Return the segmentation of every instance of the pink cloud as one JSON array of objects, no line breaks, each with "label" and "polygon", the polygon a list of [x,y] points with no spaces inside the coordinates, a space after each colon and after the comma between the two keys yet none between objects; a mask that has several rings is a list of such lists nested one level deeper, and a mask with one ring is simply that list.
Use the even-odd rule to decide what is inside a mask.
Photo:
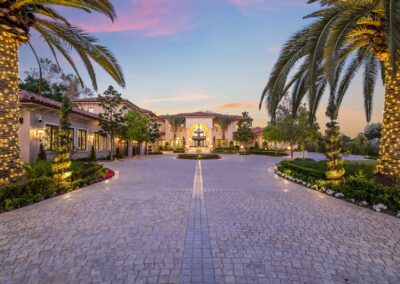
[{"label": "pink cloud", "polygon": [[173,34],[183,31],[190,28],[189,19],[190,21],[191,16],[185,0],[130,0],[125,3],[124,7],[117,7],[117,14],[118,16],[115,23],[111,23],[98,16],[90,17],[89,21],[83,21],[81,20],[79,25],[86,31],[94,33],[109,32],[137,31],[149,36],[161,36]]},{"label": "pink cloud", "polygon": [[238,7],[243,13],[248,14],[249,14],[250,10],[255,8],[263,10],[274,11],[280,10],[283,6],[293,5],[302,6],[306,5],[307,0],[225,0],[232,4]]}]

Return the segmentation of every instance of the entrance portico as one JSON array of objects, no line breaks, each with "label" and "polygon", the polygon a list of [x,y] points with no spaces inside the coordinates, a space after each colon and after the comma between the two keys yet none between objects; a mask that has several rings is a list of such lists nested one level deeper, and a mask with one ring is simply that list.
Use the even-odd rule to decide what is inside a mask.
[{"label": "entrance portico", "polygon": [[186,133],[188,142],[186,146],[188,152],[209,152],[213,149],[212,138],[211,140],[213,129],[213,118],[186,118]]}]

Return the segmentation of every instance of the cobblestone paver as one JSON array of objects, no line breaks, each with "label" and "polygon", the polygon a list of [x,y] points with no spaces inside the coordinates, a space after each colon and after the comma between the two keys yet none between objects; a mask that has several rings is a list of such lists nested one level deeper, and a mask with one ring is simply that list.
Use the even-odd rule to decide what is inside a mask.
[{"label": "cobblestone paver", "polygon": [[222,161],[202,161],[205,197],[215,276],[218,282],[235,283],[400,283],[400,219],[374,212],[305,188],[276,177],[271,169],[277,160],[273,158],[225,156]]},{"label": "cobblestone paver", "polygon": [[107,164],[117,172],[114,179],[56,198],[0,215],[0,283],[194,283],[400,283],[400,220],[332,198],[276,177],[272,170],[276,158],[245,156],[224,156],[223,160],[198,162],[181,160],[166,156],[130,160]]},{"label": "cobblestone paver", "polygon": [[174,283],[179,282],[181,270],[188,212],[190,204],[195,166],[193,161],[177,161],[169,157],[156,157],[144,160],[132,160],[109,164],[118,174],[108,183],[97,184],[61,197],[52,199],[18,210],[0,215],[0,283],[24,283],[103,282],[148,283],[165,282]]},{"label": "cobblestone paver", "polygon": [[205,207],[202,174],[200,161],[197,161],[196,171],[194,181],[193,191],[186,236],[184,256],[182,267],[181,283],[214,283],[215,281],[210,242],[208,228],[207,215]]}]

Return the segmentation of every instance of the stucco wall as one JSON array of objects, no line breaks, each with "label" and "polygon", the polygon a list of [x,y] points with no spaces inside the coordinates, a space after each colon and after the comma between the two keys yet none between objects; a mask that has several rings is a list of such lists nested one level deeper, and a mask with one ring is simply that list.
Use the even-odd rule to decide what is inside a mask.
[{"label": "stucco wall", "polygon": [[[20,133],[21,157],[24,162],[36,161],[40,146],[40,142],[44,135],[46,129],[46,125],[53,125],[58,126],[59,122],[58,111],[53,109],[41,107],[34,109],[31,107],[26,107],[22,106],[21,111],[22,116],[24,119],[22,126],[21,124]],[[87,134],[87,146],[85,151],[79,151],[74,154],[73,158],[84,158],[89,156],[91,148],[93,144],[93,133],[101,130],[98,121],[80,116],[75,115],[71,115],[70,120],[71,126],[74,130],[74,146],[77,147],[78,141],[77,133],[78,129],[86,130]],[[98,158],[103,158],[108,155],[108,151],[101,149],[97,153]],[[50,159],[54,158],[54,153],[50,151],[47,152],[49,160]],[[109,139],[107,139],[107,148],[111,147],[110,146]],[[100,148],[101,146],[101,142],[102,136],[100,139]]]}]

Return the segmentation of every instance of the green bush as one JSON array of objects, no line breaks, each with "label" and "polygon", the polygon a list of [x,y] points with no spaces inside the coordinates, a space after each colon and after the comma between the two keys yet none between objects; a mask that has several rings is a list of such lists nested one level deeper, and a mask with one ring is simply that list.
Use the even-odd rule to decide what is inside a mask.
[{"label": "green bush", "polygon": [[[385,204],[391,211],[400,211],[400,187],[386,187],[375,182],[373,178],[375,167],[375,161],[346,161],[344,164],[346,171],[345,180],[343,184],[339,186],[329,185],[329,187],[344,194],[347,199],[353,199],[358,202],[366,201],[371,205],[375,205],[381,203]],[[321,183],[328,184],[325,179],[326,161],[315,161],[311,159],[296,159],[292,161],[287,160],[283,161],[277,165],[278,170],[289,175],[309,183],[319,184]]]},{"label": "green bush", "polygon": [[290,160],[286,160],[282,162],[278,165],[278,169],[283,172],[287,170],[289,170],[298,174],[300,174],[304,176],[312,177],[314,179],[325,179],[325,170],[311,167],[308,167],[305,165],[306,161],[303,162],[305,163],[299,163],[298,160],[288,161]]},{"label": "green bush", "polygon": [[147,154],[151,156],[152,155],[162,155],[164,154],[160,151],[161,152],[150,152]]},{"label": "green bush", "polygon": [[182,159],[197,160],[205,160],[216,159],[220,159],[220,156],[216,154],[179,154],[178,157],[178,159]]},{"label": "green bush", "polygon": [[33,179],[5,186],[0,187],[0,212],[6,211],[22,207],[42,200],[50,197],[53,193],[55,189],[54,188],[50,178],[48,177],[41,177]]},{"label": "green bush", "polygon": [[382,185],[376,183],[374,180],[361,177],[348,177],[343,185],[335,188],[338,191],[343,192],[348,199],[353,199],[358,202],[365,201],[372,205],[382,203],[386,205],[391,210],[395,211],[400,211],[400,188],[386,187]]},{"label": "green bush", "polygon": [[41,160],[27,164],[24,165],[26,173],[28,178],[32,178],[33,179],[41,177],[50,177],[53,175],[52,170],[52,163],[47,161]]},{"label": "green bush", "polygon": [[259,150],[255,149],[257,150],[252,150],[247,153],[249,153],[253,155],[262,155],[276,157],[282,157],[287,156],[287,154],[286,152],[278,151],[279,152],[271,151]]},{"label": "green bush", "polygon": [[185,153],[185,149],[183,148],[178,148],[174,150],[173,149],[173,153]]}]

